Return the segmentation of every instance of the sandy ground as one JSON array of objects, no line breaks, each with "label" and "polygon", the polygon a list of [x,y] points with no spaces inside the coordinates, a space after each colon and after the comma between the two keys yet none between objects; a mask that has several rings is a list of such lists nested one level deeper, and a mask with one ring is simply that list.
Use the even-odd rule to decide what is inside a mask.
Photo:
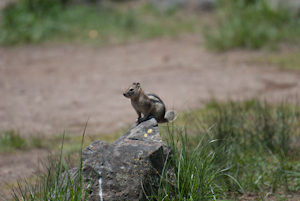
[{"label": "sandy ground", "polygon": [[[252,97],[266,98],[271,101],[277,101],[293,99],[300,90],[300,72],[296,71],[280,70],[276,67],[258,66],[251,65],[246,61],[250,58],[261,53],[234,51],[223,54],[211,53],[205,50],[200,39],[193,36],[183,36],[173,39],[159,39],[143,42],[113,47],[99,48],[85,46],[65,45],[52,45],[17,47],[0,47],[0,131],[13,130],[18,131],[22,136],[37,135],[42,135],[46,137],[65,132],[75,135],[81,135],[88,117],[89,119],[87,133],[91,135],[106,133],[122,128],[133,123],[136,118],[135,112],[127,99],[122,96],[123,89],[133,82],[140,82],[143,90],[157,93],[166,104],[167,108],[182,111],[201,106],[203,102],[209,100],[213,95],[217,100],[238,99],[246,99]],[[4,181],[12,182],[22,174],[26,177],[34,172],[31,164],[36,164],[39,156],[44,157],[48,151],[42,150],[32,150],[10,154],[0,155],[0,186],[4,185]]]}]

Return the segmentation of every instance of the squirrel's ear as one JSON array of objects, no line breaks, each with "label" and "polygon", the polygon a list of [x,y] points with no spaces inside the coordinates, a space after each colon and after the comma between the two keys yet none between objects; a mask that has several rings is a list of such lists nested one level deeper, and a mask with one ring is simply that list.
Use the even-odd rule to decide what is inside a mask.
[{"label": "squirrel's ear", "polygon": [[136,83],[136,85],[139,89],[140,87],[140,83]]}]

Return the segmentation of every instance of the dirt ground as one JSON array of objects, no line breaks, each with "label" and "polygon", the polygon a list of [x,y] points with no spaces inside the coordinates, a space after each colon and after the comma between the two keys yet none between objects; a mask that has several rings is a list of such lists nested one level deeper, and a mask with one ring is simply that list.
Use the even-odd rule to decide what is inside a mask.
[{"label": "dirt ground", "polygon": [[15,1],[16,0],[1,0],[0,3],[0,9],[2,9],[7,5]]},{"label": "dirt ground", "polygon": [[[154,92],[160,96],[168,108],[180,111],[199,107],[213,96],[219,100],[236,99],[246,99],[252,97],[266,98],[271,101],[292,100],[300,90],[300,71],[281,70],[273,66],[256,66],[247,62],[250,58],[265,53],[261,52],[233,51],[222,54],[208,52],[203,46],[201,39],[195,36],[182,36],[174,39],[158,39],[132,44],[100,48],[86,46],[66,45],[51,45],[16,47],[0,47],[0,131],[13,130],[18,131],[22,136],[41,135],[46,137],[65,132],[75,135],[81,135],[87,120],[89,117],[87,133],[91,135],[109,133],[132,124],[136,118],[135,112],[127,99],[122,96],[123,89],[133,82],[140,82],[142,87],[146,91]],[[26,151],[0,155],[0,186],[5,185],[4,181],[13,182],[21,175],[28,178],[34,171],[31,165],[37,163],[39,157],[43,157],[47,154],[47,150],[31,150]]]}]

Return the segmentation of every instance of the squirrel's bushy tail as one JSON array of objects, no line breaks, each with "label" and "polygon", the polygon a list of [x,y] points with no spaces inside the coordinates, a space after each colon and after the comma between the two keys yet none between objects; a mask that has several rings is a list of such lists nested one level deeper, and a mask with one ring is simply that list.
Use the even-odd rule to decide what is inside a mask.
[{"label": "squirrel's bushy tail", "polygon": [[167,111],[165,115],[165,119],[168,120],[165,122],[170,122],[174,121],[177,117],[177,113],[175,111],[171,110]]}]

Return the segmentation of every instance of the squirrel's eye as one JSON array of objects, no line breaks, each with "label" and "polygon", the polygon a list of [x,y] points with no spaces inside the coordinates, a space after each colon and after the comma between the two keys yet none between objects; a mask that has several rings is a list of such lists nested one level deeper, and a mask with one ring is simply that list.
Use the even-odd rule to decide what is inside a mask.
[{"label": "squirrel's eye", "polygon": [[129,89],[130,93],[131,92],[135,90],[132,88]]}]

